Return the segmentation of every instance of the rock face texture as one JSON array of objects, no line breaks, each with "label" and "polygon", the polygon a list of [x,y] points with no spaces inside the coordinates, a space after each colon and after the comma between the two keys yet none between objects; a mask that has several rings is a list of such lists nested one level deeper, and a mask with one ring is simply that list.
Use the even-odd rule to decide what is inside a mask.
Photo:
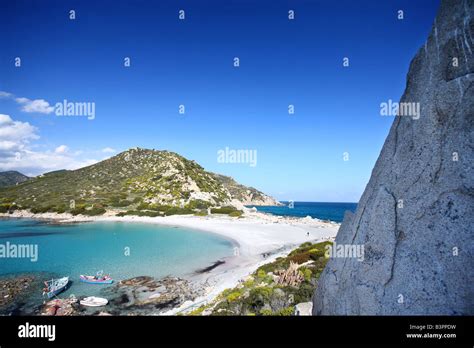
[{"label": "rock face texture", "polygon": [[412,116],[396,116],[355,214],[347,213],[336,238],[337,245],[354,244],[364,245],[364,261],[349,257],[331,258],[321,276],[313,301],[313,315],[474,315],[474,156],[473,152],[474,142],[474,0],[443,0],[427,41],[412,60],[408,73],[406,89],[400,102],[420,104],[420,114]]}]

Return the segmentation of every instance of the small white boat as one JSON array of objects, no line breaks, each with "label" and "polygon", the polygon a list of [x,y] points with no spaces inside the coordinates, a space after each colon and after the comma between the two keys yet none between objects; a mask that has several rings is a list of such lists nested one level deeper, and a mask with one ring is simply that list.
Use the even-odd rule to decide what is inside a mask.
[{"label": "small white boat", "polygon": [[108,299],[92,296],[89,297],[87,297],[80,301],[80,304],[86,306],[95,307],[104,306],[108,303]]},{"label": "small white boat", "polygon": [[81,282],[83,282],[91,284],[111,284],[113,283],[113,279],[108,275],[99,275],[99,274],[95,276],[81,275],[80,274],[80,278]]},{"label": "small white boat", "polygon": [[57,279],[53,279],[49,281],[44,281],[45,287],[43,290],[43,295],[45,295],[46,294],[48,298],[51,298],[55,296],[61,292],[65,290],[69,282],[69,277],[65,277]]}]

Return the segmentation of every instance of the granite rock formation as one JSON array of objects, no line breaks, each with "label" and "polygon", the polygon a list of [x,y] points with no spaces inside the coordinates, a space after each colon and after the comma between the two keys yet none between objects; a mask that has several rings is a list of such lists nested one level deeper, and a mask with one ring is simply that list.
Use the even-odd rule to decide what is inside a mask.
[{"label": "granite rock formation", "polygon": [[399,103],[419,103],[420,111],[418,115],[397,114],[355,214],[347,213],[336,238],[337,245],[364,245],[363,262],[353,257],[332,257],[322,274],[313,301],[313,315],[474,315],[474,173],[473,169],[474,105],[474,0],[443,0],[427,41],[412,60],[407,77],[407,86]]}]

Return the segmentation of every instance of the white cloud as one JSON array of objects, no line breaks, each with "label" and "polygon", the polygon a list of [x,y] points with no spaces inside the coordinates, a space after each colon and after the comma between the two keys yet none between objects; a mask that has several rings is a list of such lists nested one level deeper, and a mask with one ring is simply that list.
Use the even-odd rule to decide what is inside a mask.
[{"label": "white cloud", "polygon": [[9,98],[13,97],[13,94],[7,92],[1,91],[0,92],[0,98]]},{"label": "white cloud", "polygon": [[22,105],[21,110],[28,113],[36,113],[49,114],[53,112],[54,111],[54,107],[50,105],[47,101],[43,99],[39,99],[31,100],[27,98],[15,98],[15,101],[21,105]]},{"label": "white cloud", "polygon": [[17,145],[17,143],[12,141],[0,141],[0,152],[5,151],[11,151],[15,149]]},{"label": "white cloud", "polygon": [[0,114],[0,125],[7,124],[9,124],[13,122],[10,116],[5,114]]},{"label": "white cloud", "polygon": [[57,147],[54,152],[58,154],[66,153],[70,150],[69,149],[66,145],[61,145]]},{"label": "white cloud", "polygon": [[26,148],[31,140],[35,140],[39,138],[36,128],[27,122],[13,121],[10,116],[5,114],[0,114],[0,157],[9,156],[15,156],[15,153]]},{"label": "white cloud", "polygon": [[57,153],[53,151],[38,152],[27,149],[24,149],[6,157],[0,155],[0,171],[17,170],[23,173],[29,173],[35,175],[41,174],[47,172],[63,169],[73,170],[96,163],[98,161],[94,159],[83,159],[77,158],[66,153]]},{"label": "white cloud", "polygon": [[5,99],[14,99],[17,103],[21,105],[20,110],[24,112],[31,113],[36,113],[49,114],[54,112],[54,107],[49,104],[49,102],[43,99],[36,99],[32,100],[28,98],[22,97],[15,97],[15,95],[11,93],[3,91],[0,91],[0,99],[4,98]]},{"label": "white cloud", "polygon": [[38,151],[38,145],[30,143],[40,138],[38,134],[38,129],[27,122],[15,121],[8,115],[0,114],[0,171],[15,170],[25,173],[36,175],[46,172],[62,169],[67,169],[71,170],[97,163],[97,159],[86,158],[82,151],[69,151],[68,145],[61,145],[52,150]]},{"label": "white cloud", "polygon": [[19,146],[27,144],[31,140],[38,139],[39,137],[36,133],[37,129],[31,125],[27,122],[13,121],[9,115],[0,114],[0,140],[3,142],[8,141],[12,141],[18,144]]},{"label": "white cloud", "polygon": [[102,152],[105,153],[115,153],[116,151],[116,150],[110,147],[106,147],[102,149]]}]

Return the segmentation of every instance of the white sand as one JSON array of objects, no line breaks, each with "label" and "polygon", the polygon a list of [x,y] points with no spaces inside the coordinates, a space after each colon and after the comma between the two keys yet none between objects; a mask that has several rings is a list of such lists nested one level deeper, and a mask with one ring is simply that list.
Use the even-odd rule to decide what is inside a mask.
[{"label": "white sand", "polygon": [[[252,273],[260,266],[288,253],[300,244],[307,241],[318,242],[329,240],[333,240],[337,233],[340,224],[324,222],[316,219],[279,217],[255,212],[247,211],[243,218],[233,218],[226,216],[215,215],[204,217],[186,215],[162,217],[144,217],[132,216],[118,217],[107,214],[105,216],[91,217],[52,213],[34,214],[24,211],[16,211],[12,214],[0,214],[4,217],[16,217],[42,219],[52,219],[64,222],[98,221],[125,222],[138,222],[185,227],[215,233],[232,240],[236,243],[237,254],[232,257],[225,259],[225,263],[204,274],[194,276],[189,279],[197,285],[205,287],[205,295],[166,314],[174,314],[178,312],[186,312],[196,306],[210,301],[224,289],[234,287],[244,278]],[[262,254],[268,254],[265,258]]]}]

